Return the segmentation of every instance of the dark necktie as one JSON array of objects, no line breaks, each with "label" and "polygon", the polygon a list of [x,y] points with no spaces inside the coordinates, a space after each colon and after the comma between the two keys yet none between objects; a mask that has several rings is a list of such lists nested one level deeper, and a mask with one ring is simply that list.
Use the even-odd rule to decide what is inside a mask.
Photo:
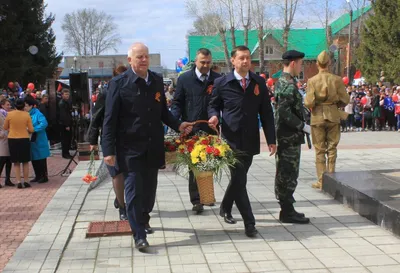
[{"label": "dark necktie", "polygon": [[206,74],[202,74],[202,76],[201,77],[203,82],[206,82],[207,80],[208,75]]},{"label": "dark necktie", "polygon": [[246,85],[247,83],[246,78],[242,78],[241,80],[241,84],[244,91],[246,90]]}]

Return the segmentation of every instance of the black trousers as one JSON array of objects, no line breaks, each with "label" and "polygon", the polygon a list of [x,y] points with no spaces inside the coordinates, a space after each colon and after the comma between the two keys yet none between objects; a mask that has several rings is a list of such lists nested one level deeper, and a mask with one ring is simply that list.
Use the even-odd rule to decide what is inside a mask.
[{"label": "black trousers", "polygon": [[129,172],[124,173],[125,183],[125,193],[126,209],[128,218],[132,231],[135,231],[135,240],[143,239],[146,238],[146,233],[144,229],[145,224],[148,224],[150,220],[150,214],[154,206],[156,196],[158,168],[143,168],[139,171]]},{"label": "black trousers", "polygon": [[4,165],[6,168],[6,177],[5,181],[10,181],[10,179],[12,164],[10,158],[10,156],[1,156],[0,159],[0,176],[4,168]]},{"label": "black trousers", "polygon": [[233,168],[230,168],[231,179],[229,184],[227,188],[223,199],[221,205],[221,211],[227,213],[231,213],[233,205],[234,201],[243,219],[245,225],[251,224],[255,224],[255,219],[252,210],[247,191],[246,187],[247,183],[247,174],[250,167],[252,163],[253,156],[249,156],[245,155],[238,158],[240,162],[236,164]]},{"label": "black trousers", "polygon": [[70,129],[69,131],[64,128],[66,127],[63,127],[61,131],[61,141],[62,151],[62,155],[69,155],[69,149],[70,151],[72,137],[71,130],[73,128],[69,127]]},{"label": "black trousers", "polygon": [[35,174],[35,178],[39,179],[44,178],[48,178],[47,163],[47,159],[45,158],[46,159],[35,160],[31,160],[32,164]]},{"label": "black trousers", "polygon": [[193,205],[200,204],[200,197],[196,180],[193,172],[191,170],[189,173],[189,188],[190,200]]}]

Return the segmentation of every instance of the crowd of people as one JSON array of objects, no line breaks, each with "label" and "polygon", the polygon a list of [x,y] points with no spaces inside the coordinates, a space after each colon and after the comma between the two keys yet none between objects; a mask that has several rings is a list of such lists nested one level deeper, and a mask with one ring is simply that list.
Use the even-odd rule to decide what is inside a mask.
[{"label": "crowd of people", "polygon": [[[42,91],[34,92],[34,88],[28,88],[24,91],[17,82],[10,82],[7,89],[4,89],[0,97],[0,173],[2,173],[5,166],[5,181],[4,185],[12,187],[16,186],[21,189],[31,187],[32,182],[43,183],[48,182],[47,159],[50,155],[50,149],[46,131],[48,124],[48,96],[46,90]],[[34,178],[29,181],[29,162],[31,162],[34,172]],[[13,166],[16,180],[14,184],[11,180],[11,170]],[[21,165],[23,174],[21,177]],[[0,182],[0,189],[2,184]]]}]

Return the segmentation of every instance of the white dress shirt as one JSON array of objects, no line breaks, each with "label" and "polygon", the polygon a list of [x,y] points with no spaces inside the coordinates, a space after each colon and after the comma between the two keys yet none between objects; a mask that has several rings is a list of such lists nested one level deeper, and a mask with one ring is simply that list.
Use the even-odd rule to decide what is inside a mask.
[{"label": "white dress shirt", "polygon": [[[195,72],[197,76],[200,81],[204,81],[203,75],[202,74],[198,69],[196,66]],[[208,79],[210,75],[210,71],[208,71],[207,75],[207,79]]]}]

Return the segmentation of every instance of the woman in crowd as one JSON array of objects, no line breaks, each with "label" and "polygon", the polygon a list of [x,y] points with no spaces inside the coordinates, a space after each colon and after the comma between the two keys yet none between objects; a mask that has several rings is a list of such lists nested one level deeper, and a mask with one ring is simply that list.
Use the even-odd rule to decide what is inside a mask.
[{"label": "woman in crowd", "polygon": [[[9,149],[8,144],[8,132],[4,129],[4,125],[5,119],[8,113],[11,109],[11,103],[6,99],[5,99],[0,102],[0,110],[1,114],[0,115],[0,174],[1,174],[5,165],[6,172],[5,185],[8,186],[15,186],[11,181],[10,176],[11,178],[11,171],[12,165],[10,157]],[[1,184],[0,187],[1,189]]]},{"label": "woman in crowd", "polygon": [[25,110],[29,113],[32,120],[32,124],[34,129],[31,140],[31,156],[32,164],[35,174],[35,178],[29,182],[34,182],[43,183],[48,182],[47,159],[50,155],[50,151],[47,137],[46,130],[48,123],[45,117],[35,106],[37,106],[37,101],[30,96],[25,97]]},{"label": "woman in crowd", "polygon": [[[88,136],[90,144],[91,150],[95,149],[96,150],[98,146],[99,131],[101,130],[103,124],[105,104],[106,90],[98,94],[97,100],[92,112],[92,120],[88,132]],[[117,166],[112,167],[107,165],[108,170],[112,178],[114,191],[116,196],[114,203],[115,208],[119,210],[119,215],[121,220],[127,220],[126,210],[125,206],[124,195],[124,179],[123,175],[119,170]],[[114,71],[113,76],[116,76],[126,71],[127,70],[126,66],[118,66]]]},{"label": "woman in crowd", "polygon": [[[10,156],[11,162],[14,163],[14,168],[17,181],[17,187],[21,189],[30,187],[32,186],[28,183],[29,171],[29,161],[31,160],[30,143],[30,138],[29,134],[34,132],[31,118],[29,114],[24,111],[25,103],[23,99],[17,99],[15,103],[16,110],[8,113],[4,125],[4,129],[9,131],[8,136],[8,140]],[[23,165],[23,174],[24,178],[21,180],[21,170],[20,166],[21,162]]]},{"label": "woman in crowd", "polygon": [[368,89],[366,97],[367,101],[365,105],[364,106],[364,111],[363,115],[364,121],[364,127],[363,129],[367,131],[368,129],[371,130],[375,131],[375,127],[373,123],[373,118],[371,108],[372,110],[372,102],[373,96],[371,91],[369,90]]}]

